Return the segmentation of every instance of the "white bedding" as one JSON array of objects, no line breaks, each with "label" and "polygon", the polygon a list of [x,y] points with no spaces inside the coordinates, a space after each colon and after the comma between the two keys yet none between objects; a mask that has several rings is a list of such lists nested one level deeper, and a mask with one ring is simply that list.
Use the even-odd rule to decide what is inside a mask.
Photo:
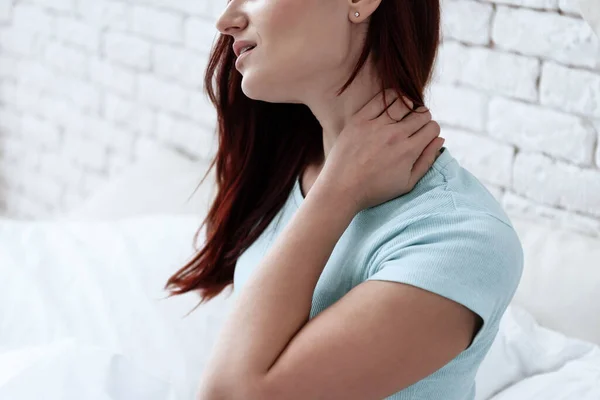
[{"label": "white bedding", "polygon": [[[23,222],[0,219],[0,399],[21,400],[91,400],[100,399],[191,400],[210,350],[229,306],[227,290],[212,302],[201,306],[187,317],[182,317],[197,304],[197,296],[192,294],[161,300],[167,294],[162,289],[167,278],[186,261],[193,251],[192,239],[201,219],[183,215],[165,214],[102,222],[86,221],[57,222],[45,221]],[[569,338],[538,326],[528,313],[512,305],[503,318],[498,337],[477,376],[478,400],[600,400],[600,349],[590,343]]]},{"label": "white bedding", "polygon": [[201,306],[187,317],[183,318],[197,303],[198,296],[191,294],[160,300],[167,295],[162,289],[168,277],[182,265],[192,253],[192,238],[201,220],[188,216],[163,215],[110,222],[23,222],[0,220],[0,399],[21,400],[141,399],[150,400],[192,399],[196,386],[216,333],[211,327],[218,326],[227,305],[220,296],[212,303]]}]

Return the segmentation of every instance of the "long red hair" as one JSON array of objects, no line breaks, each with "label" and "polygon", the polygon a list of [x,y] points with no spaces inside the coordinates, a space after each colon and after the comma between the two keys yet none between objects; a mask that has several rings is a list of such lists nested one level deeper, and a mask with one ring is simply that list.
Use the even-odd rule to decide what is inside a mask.
[{"label": "long red hair", "polygon": [[[232,50],[233,38],[229,35],[220,35],[211,52],[204,79],[206,91],[217,112],[218,150],[200,184],[202,184],[215,163],[217,192],[206,216],[194,237],[195,244],[202,229],[206,224],[205,239],[200,250],[181,268],[169,278],[165,286],[170,292],[169,297],[197,289],[201,298],[199,305],[215,297],[227,286],[232,283],[237,259],[261,234],[281,209],[295,184],[295,180],[307,165],[323,161],[322,128],[308,107],[302,104],[269,103],[248,98],[241,90],[241,75],[234,66],[236,57]],[[381,88],[392,88],[412,101],[415,108],[424,104],[424,90],[431,78],[440,40],[440,0],[385,0],[372,15],[364,47],[353,72],[338,94],[342,94],[355,78],[371,53],[377,71],[381,79]]]}]

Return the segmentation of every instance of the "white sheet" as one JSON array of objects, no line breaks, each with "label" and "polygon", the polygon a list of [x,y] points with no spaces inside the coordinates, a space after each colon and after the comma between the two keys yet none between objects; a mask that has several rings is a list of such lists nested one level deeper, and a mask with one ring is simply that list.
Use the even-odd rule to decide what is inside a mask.
[{"label": "white sheet", "polygon": [[592,343],[568,337],[558,332],[540,326],[530,314],[519,306],[511,305],[502,318],[497,337],[477,374],[477,400],[489,399],[496,400],[600,400],[600,348]]},{"label": "white sheet", "polygon": [[111,222],[24,222],[0,220],[0,399],[21,400],[141,399],[150,400],[192,399],[204,364],[216,335],[216,329],[226,310],[226,303],[219,296],[214,302],[201,306],[187,317],[183,318],[197,303],[198,298],[194,293],[162,300],[167,294],[161,289],[169,276],[185,262],[192,253],[192,238],[201,220],[188,216],[170,216],[164,215]]},{"label": "white sheet", "polygon": [[[228,289],[212,302],[201,306],[186,318],[181,318],[197,304],[197,296],[192,294],[161,300],[167,294],[162,289],[167,278],[191,256],[193,235],[201,219],[182,215],[155,215],[103,222],[22,222],[0,219],[0,399],[21,400],[142,400],[192,400],[204,365],[231,303]],[[498,336],[477,376],[477,400],[600,400],[600,352],[597,345],[567,337],[539,326],[526,311],[511,305],[503,318]]]}]

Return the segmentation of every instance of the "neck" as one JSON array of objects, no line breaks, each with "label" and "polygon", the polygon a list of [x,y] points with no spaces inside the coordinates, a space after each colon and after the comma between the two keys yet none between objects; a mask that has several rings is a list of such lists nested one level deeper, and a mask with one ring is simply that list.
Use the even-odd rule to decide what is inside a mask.
[{"label": "neck", "polygon": [[[313,97],[304,102],[310,109],[321,125],[323,130],[323,147],[325,159],[326,159],[337,138],[349,122],[350,118],[366,104],[379,92],[382,90],[378,79],[373,69],[370,57],[362,69],[348,88],[339,97],[335,94],[345,81],[334,83],[338,86],[329,86],[326,91],[319,92]],[[343,78],[347,79],[346,74]]]}]

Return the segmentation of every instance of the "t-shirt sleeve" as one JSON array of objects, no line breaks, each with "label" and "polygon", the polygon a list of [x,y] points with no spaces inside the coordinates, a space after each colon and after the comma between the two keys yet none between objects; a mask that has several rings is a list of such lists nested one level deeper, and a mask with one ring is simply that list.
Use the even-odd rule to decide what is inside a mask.
[{"label": "t-shirt sleeve", "polygon": [[397,232],[389,236],[376,252],[373,260],[370,264],[367,280],[382,280],[399,282],[412,285],[440,295],[463,305],[479,315],[483,321],[483,326],[477,333],[469,348],[489,334],[495,335],[500,319],[514,295],[522,274],[523,264],[523,250],[519,239],[513,227],[491,215],[483,213],[451,212],[435,214],[411,223]]}]

